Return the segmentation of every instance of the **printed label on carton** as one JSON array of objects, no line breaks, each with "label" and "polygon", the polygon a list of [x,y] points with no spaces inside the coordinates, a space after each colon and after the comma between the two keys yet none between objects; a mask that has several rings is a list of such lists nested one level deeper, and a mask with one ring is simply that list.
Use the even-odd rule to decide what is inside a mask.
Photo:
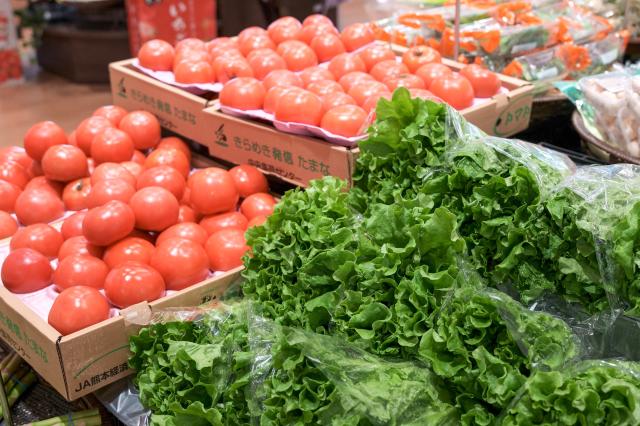
[{"label": "printed label on carton", "polygon": [[530,120],[532,100],[532,95],[527,95],[519,99],[513,100],[500,114],[494,125],[494,134],[497,136],[503,136],[510,135],[522,129],[526,128]]},{"label": "printed label on carton", "polygon": [[23,328],[4,313],[0,311],[0,337],[11,346],[23,358],[28,362],[33,361],[35,357],[41,362],[47,364],[49,361],[46,351],[33,339],[29,335]]}]

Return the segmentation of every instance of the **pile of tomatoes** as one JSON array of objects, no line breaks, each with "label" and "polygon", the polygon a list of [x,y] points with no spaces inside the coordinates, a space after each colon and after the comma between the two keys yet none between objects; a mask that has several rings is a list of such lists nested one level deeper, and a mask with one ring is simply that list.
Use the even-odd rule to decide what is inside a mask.
[{"label": "pile of tomatoes", "polygon": [[122,308],[159,299],[168,291],[181,290],[204,280],[214,271],[226,271],[241,265],[243,256],[248,250],[244,234],[249,227],[263,223],[277,202],[270,194],[266,177],[257,169],[245,164],[228,170],[213,167],[191,170],[191,153],[187,144],[177,137],[162,138],[157,118],[144,110],[128,112],[118,106],[104,106],[86,119],[69,135],[53,121],[38,122],[25,135],[24,148],[12,147],[0,150],[0,238],[9,238],[9,253],[2,264],[1,275],[4,286],[14,293],[23,294],[42,290],[54,284],[58,293],[49,314],[49,323],[64,336],[109,318],[110,307]]}]

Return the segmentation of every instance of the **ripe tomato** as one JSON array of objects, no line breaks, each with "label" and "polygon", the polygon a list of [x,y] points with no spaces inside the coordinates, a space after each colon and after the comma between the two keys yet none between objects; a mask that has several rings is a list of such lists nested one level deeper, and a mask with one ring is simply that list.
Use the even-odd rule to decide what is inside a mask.
[{"label": "ripe tomato", "polygon": [[327,111],[335,107],[342,105],[356,105],[355,101],[352,97],[345,93],[341,92],[333,92],[335,93],[330,93],[322,97],[323,106],[323,110]]},{"label": "ripe tomato", "polygon": [[[126,116],[128,112],[124,108],[114,105],[106,105],[101,107],[100,107],[93,112],[92,116],[101,116],[108,119],[114,127],[117,127],[124,116]],[[69,137],[71,143],[71,134]]]},{"label": "ripe tomato", "polygon": [[107,246],[127,236],[133,231],[136,218],[132,208],[127,204],[121,201],[113,200],[99,207],[93,208],[88,211],[83,222],[83,233],[86,239],[92,244],[100,246]]},{"label": "ripe tomato", "polygon": [[344,89],[347,93],[351,88],[352,86],[358,83],[365,81],[375,81],[375,79],[369,74],[365,72],[358,71],[354,71],[344,75],[339,79],[339,83]]},{"label": "ripe tomato", "polygon": [[30,179],[27,172],[19,163],[15,162],[7,161],[9,162],[0,163],[0,179],[13,184],[17,186],[22,189],[25,188]]},{"label": "ripe tomato", "polygon": [[174,70],[175,81],[179,83],[189,84],[198,83],[211,83],[215,82],[215,74],[212,65],[208,62],[203,60],[197,61],[188,60],[190,61],[183,61],[177,64]]},{"label": "ripe tomato", "polygon": [[[271,215],[277,202],[269,193],[254,193],[243,200],[240,207],[241,213],[249,220],[250,220],[257,216],[267,216]],[[350,105],[346,107],[350,109]],[[342,106],[337,108],[343,108]]]},{"label": "ripe tomato", "polygon": [[136,183],[136,179],[126,168],[119,164],[113,163],[103,163],[95,168],[94,172],[91,175],[91,184],[94,185],[98,182],[102,180],[121,179],[125,181],[131,185],[135,187]]},{"label": "ripe tomato", "polygon": [[172,290],[176,291],[184,289],[205,279],[209,274],[209,261],[207,253],[202,244],[188,239],[176,238],[171,238],[159,243],[151,260],[151,266],[157,270],[162,276],[165,282],[167,290]]},{"label": "ripe tomato", "polygon": [[137,162],[131,161],[126,161],[119,164],[132,174],[137,180],[144,170],[143,165],[141,165],[145,162],[143,160],[142,164]]},{"label": "ripe tomato", "polygon": [[152,70],[161,71],[171,71],[172,69],[174,58],[174,48],[168,42],[157,39],[153,39],[144,43],[138,52],[138,60],[141,66]]},{"label": "ripe tomato", "polygon": [[439,52],[428,46],[421,45],[419,46],[414,46],[408,49],[402,56],[402,61],[408,68],[413,74],[421,67],[426,64],[433,63],[441,63],[441,56]]},{"label": "ripe tomato", "polygon": [[91,145],[95,137],[106,129],[114,126],[107,118],[100,116],[92,116],[82,121],[75,130],[77,147],[81,149],[87,156],[91,156]]},{"label": "ripe tomato", "polygon": [[402,74],[402,75],[391,77],[384,80],[383,83],[392,91],[399,87],[422,89],[426,89],[424,82],[421,78],[413,74]]},{"label": "ripe tomato", "polygon": [[59,250],[58,255],[58,260],[60,261],[69,256],[74,254],[81,255],[86,255],[101,258],[103,254],[103,248],[89,243],[88,241],[83,235],[71,237],[64,241]]},{"label": "ripe tomato", "polygon": [[238,41],[229,37],[219,37],[214,39],[207,43],[206,48],[210,55],[213,60],[225,51],[231,49],[235,49],[239,51],[238,46]]},{"label": "ripe tomato", "polygon": [[179,223],[168,228],[159,235],[156,241],[157,246],[163,243],[164,241],[175,238],[191,240],[203,246],[208,238],[209,235],[203,226],[196,223]]},{"label": "ripe tomato", "polygon": [[255,26],[251,26],[242,30],[238,35],[237,40],[238,43],[244,42],[248,39],[257,35],[268,35],[267,30],[264,29],[260,27]]},{"label": "ripe tomato", "polygon": [[325,62],[331,60],[337,56],[346,52],[346,50],[339,36],[331,32],[326,32],[316,36],[311,40],[310,45],[311,49],[315,52],[319,62]]},{"label": "ripe tomato", "polygon": [[48,223],[63,216],[64,214],[64,205],[61,199],[50,190],[40,189],[30,189],[22,192],[18,197],[15,204],[16,215],[19,221],[24,225],[29,225],[37,223]]},{"label": "ripe tomato", "polygon": [[[178,137],[171,136],[169,137],[162,138],[156,149],[157,150],[171,148],[176,149],[182,152],[190,163],[191,159],[191,152],[189,147],[185,141]],[[144,154],[139,153],[143,155],[143,164],[144,162]]]},{"label": "ripe tomato", "polygon": [[76,135],[76,131],[74,129],[68,136],[68,144],[72,145],[77,147]]},{"label": "ripe tomato", "polygon": [[190,190],[190,203],[192,208],[197,212],[203,214],[211,214],[229,211],[235,208],[239,199],[239,194],[232,177],[228,171],[219,168],[212,167],[199,170],[190,176],[187,183]]},{"label": "ripe tomato", "polygon": [[24,148],[16,146],[7,146],[9,147],[0,148],[0,163],[9,162],[15,162],[21,165],[25,170],[29,171],[34,160],[27,154]]},{"label": "ripe tomato", "polygon": [[375,112],[379,99],[382,98],[389,100],[392,98],[392,94],[388,92],[386,93],[377,93],[370,96],[366,99],[362,106],[362,107],[366,113],[370,113],[372,110]]},{"label": "ripe tomato", "polygon": [[395,53],[385,44],[377,43],[366,47],[358,54],[365,64],[368,71],[370,71],[376,64],[385,60],[395,60]]},{"label": "ripe tomato", "polygon": [[253,193],[262,192],[268,192],[269,188],[267,180],[263,173],[255,167],[247,164],[243,164],[234,167],[229,170],[229,172],[239,193],[240,197],[245,198]]},{"label": "ripe tomato", "polygon": [[63,129],[53,121],[43,121],[32,126],[25,135],[24,140],[24,147],[28,155],[36,161],[40,161],[46,150],[50,147],[56,145],[69,143],[67,137]]},{"label": "ripe tomato", "polygon": [[266,91],[275,86],[280,86],[289,87],[293,86],[303,88],[303,82],[301,78],[295,73],[291,71],[287,70],[274,70],[269,73],[264,79],[262,83]]},{"label": "ripe tomato", "polygon": [[375,40],[375,35],[370,25],[361,23],[355,23],[344,28],[341,34],[341,38],[348,52],[351,52],[372,42]]},{"label": "ripe tomato", "polygon": [[302,25],[296,18],[290,16],[286,16],[278,19],[273,22],[268,26],[267,31],[270,38],[278,45],[285,41],[295,39],[301,29]]},{"label": "ripe tomato", "polygon": [[55,196],[61,197],[63,193],[64,187],[63,183],[54,181],[48,179],[43,176],[39,176],[34,178],[25,186],[25,190],[39,189],[43,189],[52,192]]},{"label": "ripe tomato", "polygon": [[176,198],[178,200],[182,199],[186,185],[186,182],[183,176],[175,169],[169,166],[157,166],[146,170],[140,175],[137,181],[136,189],[139,190],[146,187],[155,186],[161,187],[171,192]]},{"label": "ripe tomato", "polygon": [[319,14],[314,14],[307,16],[303,21],[302,26],[317,25],[325,24],[332,25],[333,25],[333,22],[327,17],[323,15]]},{"label": "ripe tomato", "polygon": [[178,219],[178,223],[185,223],[196,222],[197,218],[196,214],[192,208],[188,205],[182,204],[181,206],[180,204]]},{"label": "ripe tomato", "polygon": [[244,230],[230,228],[218,231],[210,236],[205,245],[205,249],[208,255],[211,269],[215,271],[227,271],[242,265],[242,258],[249,248],[246,244]]},{"label": "ripe tomato", "polygon": [[51,180],[63,182],[69,182],[89,175],[88,168],[87,157],[81,149],[70,145],[57,145],[49,148],[45,153],[42,159],[42,167],[45,177]]},{"label": "ripe tomato", "polygon": [[29,293],[39,290],[51,284],[53,272],[49,261],[44,255],[32,249],[27,248],[23,248],[10,252],[2,264],[1,275],[2,282],[9,291],[20,294]]},{"label": "ripe tomato", "polygon": [[135,215],[137,228],[149,231],[162,231],[178,222],[179,204],[175,196],[170,192],[164,188],[156,186],[141,188],[132,196],[129,203]]},{"label": "ripe tomato", "polygon": [[296,87],[272,86],[266,93],[263,105],[263,111],[270,113],[274,113],[278,102],[282,94],[288,91],[297,89]]},{"label": "ripe tomato", "polygon": [[459,110],[469,107],[473,104],[474,94],[473,88],[470,82],[464,77],[456,74],[451,76],[438,79],[433,81],[429,88],[429,89],[435,96],[439,97],[453,107]]},{"label": "ripe tomato", "polygon": [[255,226],[260,226],[264,224],[267,220],[267,217],[265,216],[256,216],[248,222],[247,230]]},{"label": "ripe tomato", "polygon": [[316,67],[311,67],[304,70],[299,74],[302,80],[305,87],[309,85],[310,83],[321,80],[335,80],[335,78],[331,72],[327,69],[319,66],[314,66]]},{"label": "ripe tomato", "polygon": [[286,61],[271,49],[260,49],[254,51],[249,54],[248,63],[252,69],[255,77],[260,80],[264,79],[271,71],[278,69],[286,69],[287,67]]},{"label": "ripe tomato", "polygon": [[297,40],[288,40],[279,45],[277,50],[286,64],[287,68],[292,71],[301,71],[309,67],[316,66],[318,63],[318,58],[314,50],[304,43]]},{"label": "ripe tomato", "polygon": [[[180,64],[185,63],[207,63],[210,67],[211,58],[207,50],[203,49],[199,50],[189,49],[184,49],[175,54],[173,70],[175,75]],[[178,81],[177,76],[175,81]]]},{"label": "ripe tomato", "polygon": [[340,84],[333,80],[321,80],[310,83],[307,87],[307,90],[320,96],[324,96],[331,93],[344,92],[344,90]]},{"label": "ripe tomato", "polygon": [[389,78],[398,76],[410,73],[406,65],[402,63],[398,62],[394,60],[385,60],[378,63],[370,70],[370,74],[378,81],[383,81]]},{"label": "ripe tomato", "polygon": [[165,292],[165,283],[160,273],[150,266],[145,264],[134,262],[129,262],[112,269],[109,273],[105,281],[105,293],[110,302],[119,308],[123,308],[143,302],[151,302],[163,296]]},{"label": "ripe tomato", "polygon": [[378,94],[388,93],[389,91],[386,85],[382,83],[375,81],[371,82],[365,81],[353,85],[348,93],[354,99],[358,105],[363,105],[367,98],[373,95]]},{"label": "ripe tomato", "polygon": [[461,75],[467,78],[473,87],[475,96],[479,98],[488,98],[498,93],[501,87],[501,83],[496,73],[492,72],[484,67],[476,64],[471,64],[464,67],[460,72]]},{"label": "ripe tomato", "polygon": [[449,76],[453,74],[452,70],[444,64],[438,63],[430,63],[419,67],[415,74],[423,80],[427,89],[428,89],[434,80]]},{"label": "ripe tomato", "polygon": [[35,177],[39,177],[43,175],[43,171],[42,171],[40,163],[37,161],[33,161],[30,168],[27,172],[29,176],[33,178]]},{"label": "ripe tomato", "polygon": [[299,90],[291,90],[286,92],[281,95],[277,103],[274,115],[276,120],[313,125],[319,125],[323,112],[322,99],[313,93],[306,90],[301,89]]},{"label": "ripe tomato", "polygon": [[74,286],[63,291],[56,298],[49,312],[48,319],[48,323],[62,335],[65,336],[99,323],[108,319],[110,307],[106,299],[97,289],[84,286]]},{"label": "ripe tomato", "polygon": [[248,220],[241,212],[229,212],[220,214],[208,216],[205,217],[199,222],[201,227],[205,230],[208,236],[213,234],[223,229],[227,229],[231,228],[243,230],[243,231],[247,229]]},{"label": "ripe tomato", "polygon": [[55,258],[63,242],[63,237],[59,231],[47,224],[39,223],[20,228],[15,234],[10,241],[10,251],[22,248],[29,248],[37,251],[50,259]]},{"label": "ripe tomato", "polygon": [[8,213],[0,210],[0,239],[4,239],[9,237],[15,234],[18,229],[18,224],[14,218]]},{"label": "ripe tomato", "polygon": [[143,150],[155,147],[159,143],[161,130],[160,125],[156,117],[152,114],[146,111],[132,111],[123,117],[119,125],[119,129],[127,133],[131,138],[136,149]]},{"label": "ripe tomato", "polygon": [[329,71],[339,80],[345,75],[355,71],[366,72],[366,66],[359,56],[345,53],[336,56],[331,60],[328,66]]},{"label": "ripe tomato", "polygon": [[107,265],[100,259],[89,255],[73,254],[60,261],[54,273],[53,281],[59,289],[63,290],[75,286],[86,286],[98,289],[104,288],[104,282],[109,271]]},{"label": "ripe tomato", "polygon": [[247,56],[250,52],[258,49],[267,48],[274,49],[276,48],[276,44],[268,35],[264,34],[257,34],[242,40],[238,39],[238,48],[242,55]]},{"label": "ripe tomato", "polygon": [[184,50],[189,50],[193,49],[198,50],[203,50],[207,48],[204,41],[197,38],[189,37],[191,38],[186,38],[181,40],[176,44],[175,48],[176,52]]},{"label": "ripe tomato", "polygon": [[[318,25],[312,25],[304,26],[299,32],[297,36],[298,40],[310,45],[314,38],[326,34],[333,34],[339,37],[339,31],[331,24],[320,24]],[[341,46],[342,44],[341,40],[340,42]]]},{"label": "ripe tomato", "polygon": [[184,178],[188,177],[191,169],[189,161],[182,151],[175,149],[164,149],[160,150],[155,150],[149,154],[144,163],[144,169],[147,170],[154,167],[161,166],[168,166],[177,170]]},{"label": "ripe tomato", "polygon": [[86,212],[77,212],[66,218],[63,223],[61,227],[61,233],[64,240],[77,236],[82,236],[82,225]]},{"label": "ripe tomato", "polygon": [[363,126],[367,118],[367,114],[363,108],[353,105],[341,105],[327,111],[322,119],[321,126],[324,129],[334,134],[347,137],[357,136],[363,133]]},{"label": "ripe tomato", "polygon": [[126,203],[128,203],[137,190],[123,179],[110,179],[108,180],[101,180],[92,185],[87,201],[87,208],[93,208],[101,206],[112,200],[117,200]]},{"label": "ripe tomato", "polygon": [[261,109],[264,103],[265,91],[264,86],[256,79],[248,77],[241,77],[233,80],[225,85],[220,93],[219,98],[221,104],[227,106],[242,110],[254,110]]},{"label": "ripe tomato", "polygon": [[155,251],[154,245],[150,242],[142,238],[129,236],[113,244],[106,249],[102,258],[103,260],[109,268],[115,268],[127,262],[135,262],[145,264],[149,264],[152,257]]},{"label": "ripe tomato", "polygon": [[0,179],[0,211],[11,213],[15,211],[15,207],[16,201],[20,194],[22,190],[17,186],[9,182]]}]

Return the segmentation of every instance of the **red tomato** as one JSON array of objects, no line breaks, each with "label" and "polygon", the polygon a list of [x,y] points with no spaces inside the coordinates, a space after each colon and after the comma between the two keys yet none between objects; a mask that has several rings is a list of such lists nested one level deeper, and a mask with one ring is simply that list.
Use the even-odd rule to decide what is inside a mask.
[{"label": "red tomato", "polygon": [[138,150],[135,150],[130,161],[134,162],[138,164],[143,165],[146,158],[145,154]]},{"label": "red tomato", "polygon": [[113,269],[109,273],[105,281],[105,293],[110,302],[119,308],[123,308],[143,302],[151,302],[163,296],[165,292],[165,284],[161,274],[148,265],[135,262],[129,262]]},{"label": "red tomato", "polygon": [[471,64],[464,67],[460,72],[460,74],[468,79],[472,86],[476,97],[481,98],[488,98],[498,93],[501,87],[501,83],[496,73],[490,71],[484,67],[476,64]]},{"label": "red tomato", "polygon": [[408,49],[402,56],[403,63],[408,67],[410,72],[414,73],[421,67],[426,64],[433,63],[441,63],[441,54],[434,49],[427,46],[421,45],[419,46],[414,46]]},{"label": "red tomato", "polygon": [[208,234],[204,227],[195,223],[179,223],[168,228],[159,235],[156,241],[156,245],[159,245],[167,240],[175,238],[191,240],[203,246],[208,238]]},{"label": "red tomato", "polygon": [[135,262],[145,264],[149,264],[152,257],[155,251],[154,245],[150,242],[142,238],[129,236],[117,242],[110,246],[104,251],[103,260],[109,268],[115,268],[127,262]]},{"label": "red tomato", "polygon": [[143,160],[142,164],[137,162],[131,161],[126,161],[119,164],[132,174],[137,180],[144,170],[143,165],[144,161]]},{"label": "red tomato", "polygon": [[168,166],[177,170],[184,178],[188,177],[191,169],[188,158],[182,152],[176,149],[163,149],[161,150],[156,150],[150,153],[146,159],[144,165],[144,169],[148,170],[148,169],[159,166]]},{"label": "red tomato", "polygon": [[469,107],[473,104],[474,94],[473,88],[470,82],[466,78],[456,74],[451,76],[438,79],[433,81],[429,88],[429,89],[435,96],[439,97],[453,107],[459,110]]},{"label": "red tomato", "polygon": [[8,213],[0,210],[0,239],[4,239],[9,237],[15,234],[18,229],[18,224],[14,218]]},{"label": "red tomato", "polygon": [[152,114],[146,111],[132,111],[123,117],[119,125],[119,129],[127,133],[131,138],[136,149],[140,150],[144,150],[155,147],[160,142],[160,125],[156,117]]},{"label": "red tomato", "polygon": [[47,224],[39,223],[20,228],[11,239],[10,246],[11,251],[22,248],[29,248],[37,251],[47,257],[51,259],[56,257],[63,242],[63,237],[59,231]]},{"label": "red tomato", "polygon": [[311,67],[304,70],[299,74],[302,80],[305,87],[309,85],[310,83],[321,80],[335,80],[335,78],[331,72],[327,69],[319,66],[314,66],[316,67]]},{"label": "red tomato", "polygon": [[392,98],[392,94],[388,92],[386,93],[377,93],[373,95],[368,97],[365,101],[362,106],[365,112],[369,113],[373,110],[375,112],[379,99],[382,98],[389,100]]},{"label": "red tomato", "polygon": [[78,212],[73,214],[65,219],[62,225],[61,230],[62,237],[66,240],[70,238],[83,235],[82,230],[82,225],[86,212]]},{"label": "red tomato", "polygon": [[235,208],[239,199],[239,194],[232,177],[228,171],[219,168],[212,167],[199,170],[190,176],[187,183],[190,190],[190,203],[192,208],[196,211],[202,214],[211,214],[229,211]]},{"label": "red tomato", "polygon": [[251,26],[251,27],[246,28],[239,33],[237,38],[237,42],[240,43],[245,41],[248,39],[257,35],[268,35],[266,30],[260,27],[255,26]]},{"label": "red tomato", "polygon": [[356,101],[358,105],[363,105],[367,98],[373,95],[378,94],[388,93],[389,91],[386,85],[377,81],[373,82],[365,81],[353,85],[349,91],[348,94]]},{"label": "red tomato", "polygon": [[73,236],[63,242],[58,253],[58,260],[60,261],[69,256],[74,254],[81,255],[87,255],[101,258],[104,250],[100,247],[89,243],[84,236]]},{"label": "red tomato", "polygon": [[42,159],[42,167],[45,177],[51,180],[63,182],[69,182],[89,175],[87,157],[81,149],[70,145],[57,145],[48,149],[45,153]]},{"label": "red tomato", "polygon": [[[176,149],[182,152],[190,163],[191,159],[191,152],[189,147],[185,141],[178,137],[171,136],[169,137],[162,138],[160,142],[156,148],[156,150],[165,149],[172,149],[170,148]],[[143,161],[144,163],[144,156]]]},{"label": "red tomato", "polygon": [[28,155],[36,161],[40,161],[46,150],[50,147],[56,145],[69,143],[67,137],[63,129],[53,121],[43,121],[32,126],[27,132],[24,138],[24,147]]},{"label": "red tomato", "polygon": [[119,164],[113,163],[103,163],[95,168],[94,172],[91,175],[91,184],[94,185],[98,182],[102,180],[121,179],[125,181],[131,185],[135,187],[136,183],[136,179],[126,168]]},{"label": "red tomato", "polygon": [[267,220],[267,217],[265,216],[256,216],[248,222],[247,230],[255,226],[260,226],[264,224]]},{"label": "red tomato", "polygon": [[238,40],[227,37],[219,37],[208,42],[206,48],[210,55],[213,60],[225,51],[231,49],[239,50]]},{"label": "red tomato", "polygon": [[159,243],[151,260],[151,266],[157,270],[162,276],[165,282],[167,290],[181,290],[199,282],[205,279],[209,274],[209,261],[207,253],[202,244],[188,239],[172,238]]},{"label": "red tomato", "polygon": [[22,192],[18,197],[15,204],[16,215],[19,221],[24,225],[29,225],[37,223],[48,223],[63,216],[64,214],[64,205],[61,199],[50,190],[40,189],[30,189]]},{"label": "red tomato", "polygon": [[88,255],[83,255],[75,254],[66,257],[60,261],[54,274],[53,281],[59,289],[63,290],[75,286],[86,286],[98,289],[104,288],[104,282],[109,271],[108,267],[101,259]]},{"label": "red tomato", "polygon": [[438,102],[443,103],[442,99],[439,98],[434,95],[429,90],[411,88],[409,91],[412,98],[418,98],[435,101]]},{"label": "red tomato", "polygon": [[[106,118],[111,122],[113,126],[117,127],[124,116],[126,116],[128,112],[123,108],[119,106],[113,105],[105,105],[95,110],[92,116],[100,116]],[[71,134],[68,138],[71,139]]]},{"label": "red tomato", "polygon": [[344,53],[336,56],[331,60],[328,66],[329,71],[334,75],[336,79],[341,79],[345,75],[355,71],[366,72],[366,67],[360,56]]},{"label": "red tomato", "polygon": [[21,294],[34,292],[50,285],[52,281],[52,276],[53,272],[48,259],[40,253],[34,250],[27,248],[22,248],[9,253],[2,265],[1,274],[2,283],[10,292]]},{"label": "red tomato", "polygon": [[92,185],[87,201],[87,208],[93,208],[98,207],[103,205],[110,201],[115,200],[128,203],[137,190],[123,179],[110,179],[108,180],[100,180],[94,185]]},{"label": "red tomato", "polygon": [[419,77],[413,74],[402,74],[402,75],[391,77],[384,80],[383,83],[392,91],[399,87],[422,89],[426,88],[423,80]]},{"label": "red tomato", "polygon": [[15,211],[15,207],[16,201],[19,196],[22,190],[17,186],[9,182],[0,179],[0,210],[4,212],[8,212],[10,213]]},{"label": "red tomato", "polygon": [[29,170],[27,171],[29,176],[33,178],[35,177],[39,177],[43,175],[43,171],[42,171],[40,163],[36,161],[33,161]]},{"label": "red tomato", "polygon": [[262,108],[264,102],[265,92],[264,86],[256,79],[248,77],[241,77],[233,80],[225,85],[219,95],[220,103],[223,105],[242,110],[257,110]]},{"label": "red tomato", "polygon": [[375,79],[369,74],[365,72],[359,71],[355,71],[346,74],[342,76],[339,80],[340,85],[341,85],[347,93],[350,90],[352,86],[358,83],[365,81],[375,81]]},{"label": "red tomato", "polygon": [[[29,175],[25,169],[17,162],[5,162],[0,164],[0,179],[13,184],[17,186],[22,189],[25,188],[30,179]],[[64,146],[63,144],[58,146]]]},{"label": "red tomato", "polygon": [[99,207],[93,208],[88,211],[83,222],[83,233],[86,239],[92,244],[100,246],[107,246],[127,236],[133,231],[136,219],[135,215],[131,207],[122,201],[113,200]]},{"label": "red tomato", "polygon": [[261,49],[252,52],[249,56],[248,62],[253,71],[255,77],[260,80],[264,79],[271,71],[278,69],[286,69],[287,65],[284,59],[270,49]]},{"label": "red tomato", "polygon": [[287,68],[292,71],[300,71],[318,64],[318,58],[315,52],[309,46],[302,42],[297,40],[288,40],[279,45],[277,50],[286,64]]},{"label": "red tomato", "polygon": [[226,83],[233,79],[243,77],[250,78],[254,78],[254,72],[246,58],[233,56],[234,57],[222,56],[216,59],[213,64],[215,75],[217,80],[222,83]]},{"label": "red tomato", "polygon": [[208,52],[204,49],[200,50],[189,49],[185,49],[175,54],[173,70],[175,75],[180,64],[185,63],[207,63],[210,67],[211,58]]},{"label": "red tomato", "polygon": [[171,71],[172,69],[174,58],[174,49],[170,44],[165,41],[157,39],[153,39],[144,43],[138,52],[137,56],[140,64],[142,66],[149,69],[159,71]]},{"label": "red tomato", "polygon": [[363,133],[363,126],[367,117],[367,114],[364,109],[354,105],[342,105],[329,110],[325,114],[322,119],[321,127],[331,133],[342,136],[349,137],[357,136]]},{"label": "red tomato", "polygon": [[[68,142],[69,144],[77,147],[76,135],[76,131],[74,130],[69,134],[68,138]],[[105,118],[107,118],[106,116]]]},{"label": "red tomato", "polygon": [[310,45],[311,49],[315,52],[319,62],[324,62],[329,61],[341,54],[345,54],[346,50],[339,36],[332,32],[326,32],[316,36],[311,40]]},{"label": "red tomato", "polygon": [[372,42],[375,40],[375,35],[370,25],[361,23],[355,23],[344,28],[341,34],[341,38],[348,52],[351,52]]},{"label": "red tomato", "polygon": [[39,176],[34,178],[25,186],[25,190],[42,189],[52,192],[55,196],[61,197],[64,189],[64,185],[60,182],[53,181],[48,179],[43,176]]},{"label": "red tomato", "polygon": [[200,226],[205,230],[208,235],[211,235],[223,229],[227,229],[231,228],[243,230],[243,231],[247,229],[248,220],[241,212],[230,212],[204,217],[200,222]]},{"label": "red tomato", "polygon": [[81,149],[87,156],[91,156],[91,145],[95,137],[106,129],[114,126],[107,118],[100,116],[92,116],[82,121],[76,129],[75,131],[77,147]]},{"label": "red tomato", "polygon": [[233,167],[229,171],[240,196],[240,197],[245,198],[250,195],[257,192],[268,192],[269,188],[267,180],[263,173],[254,166],[244,164]]},{"label": "red tomato", "polygon": [[320,96],[324,96],[331,93],[344,92],[344,90],[340,84],[333,80],[321,80],[310,83],[307,87],[307,90]]},{"label": "red tomato", "polygon": [[333,25],[333,22],[327,17],[323,15],[319,14],[313,14],[306,17],[303,22],[303,26],[318,25],[326,24],[329,25]]},{"label": "red tomato", "polygon": [[227,271],[242,265],[242,258],[249,248],[246,244],[244,230],[230,228],[218,231],[210,236],[205,245],[205,249],[208,255],[211,269],[215,271]]},{"label": "red tomato", "polygon": [[263,105],[263,111],[270,113],[274,113],[278,102],[282,94],[288,91],[297,89],[296,87],[272,86],[266,93]]},{"label": "red tomato", "polygon": [[[250,220],[257,216],[270,216],[277,202],[269,193],[254,193],[243,200],[240,207],[241,213],[249,220]],[[343,108],[342,106],[337,108]]]},{"label": "red tomato", "polygon": [[358,54],[365,64],[368,71],[369,71],[378,63],[387,60],[395,60],[396,55],[394,53],[386,44],[377,43],[366,47]]},{"label": "red tomato", "polygon": [[174,70],[175,81],[179,83],[189,84],[200,83],[211,83],[215,82],[215,74],[212,65],[208,62],[203,60],[195,61],[189,60],[191,61],[183,61],[177,64]]},{"label": "red tomato", "polygon": [[248,55],[252,51],[259,49],[265,48],[276,49],[276,44],[268,35],[264,34],[257,34],[242,40],[238,39],[238,47],[242,55]]},{"label": "red tomato", "polygon": [[169,166],[157,166],[146,170],[141,174],[137,181],[136,189],[139,190],[146,187],[154,186],[161,187],[171,192],[176,198],[178,200],[182,199],[186,185],[186,182],[183,176],[175,169]]},{"label": "red tomato", "polygon": [[178,219],[178,223],[185,223],[196,222],[197,218],[196,214],[190,206],[183,204],[181,206],[180,204]]},{"label": "red tomato", "polygon": [[370,74],[378,81],[383,81],[389,78],[398,76],[410,73],[406,65],[402,63],[398,62],[394,60],[385,60],[378,63],[370,70]]},{"label": "red tomato", "polygon": [[424,81],[426,89],[427,87],[428,89],[434,80],[449,76],[453,74],[452,70],[444,64],[438,63],[430,63],[420,67],[419,69],[414,73]]},{"label": "red tomato", "polygon": [[110,307],[106,299],[99,291],[94,288],[82,286],[75,286],[65,290],[58,295],[52,306],[48,316],[48,323],[62,335],[65,336],[106,320],[109,318],[109,313]]},{"label": "red tomato", "polygon": [[291,90],[282,94],[277,102],[274,116],[276,120],[287,122],[302,123],[312,125],[319,125],[323,112],[322,101],[320,97],[306,90],[301,89],[299,90]]},{"label": "red tomato", "polygon": [[[314,38],[326,34],[333,34],[339,36],[338,30],[331,24],[320,24],[318,25],[312,25],[304,26],[299,32],[297,36],[298,40],[310,45]],[[340,42],[341,46],[342,44],[341,40]]]},{"label": "red tomato", "polygon": [[266,91],[275,86],[281,86],[288,87],[293,86],[303,88],[303,82],[301,78],[295,73],[291,71],[287,70],[274,70],[269,73],[264,79],[262,83]]},{"label": "red tomato", "polygon": [[89,175],[92,175],[96,167],[95,162],[92,158],[88,158],[87,162]]},{"label": "red tomato", "polygon": [[135,215],[137,228],[149,231],[162,231],[178,222],[179,204],[175,196],[170,192],[164,188],[156,186],[141,188],[132,196],[129,203]]},{"label": "red tomato", "polygon": [[301,29],[302,25],[296,18],[290,16],[286,16],[278,19],[273,22],[268,26],[267,31],[269,36],[276,44],[280,44],[285,41],[295,39]]},{"label": "red tomato", "polygon": [[184,50],[194,49],[199,50],[203,50],[207,48],[204,41],[197,38],[189,37],[191,38],[186,38],[181,40],[176,44],[175,48],[176,52]]},{"label": "red tomato", "polygon": [[0,163],[9,162],[15,162],[21,165],[25,170],[29,171],[34,161],[31,157],[29,157],[24,148],[16,146],[7,146],[9,147],[0,148]]},{"label": "red tomato", "polygon": [[322,97],[323,105],[323,110],[327,111],[335,107],[342,105],[356,105],[355,101],[352,97],[345,93],[341,92],[333,92],[335,93],[330,93]]}]

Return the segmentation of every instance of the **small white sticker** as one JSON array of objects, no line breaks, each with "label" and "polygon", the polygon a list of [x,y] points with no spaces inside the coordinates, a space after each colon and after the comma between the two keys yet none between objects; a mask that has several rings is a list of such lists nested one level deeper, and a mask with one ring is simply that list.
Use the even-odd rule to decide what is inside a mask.
[{"label": "small white sticker", "polygon": [[511,53],[514,54],[521,52],[532,50],[538,46],[537,42],[531,42],[529,43],[525,43],[513,46],[512,50],[511,48]]}]

